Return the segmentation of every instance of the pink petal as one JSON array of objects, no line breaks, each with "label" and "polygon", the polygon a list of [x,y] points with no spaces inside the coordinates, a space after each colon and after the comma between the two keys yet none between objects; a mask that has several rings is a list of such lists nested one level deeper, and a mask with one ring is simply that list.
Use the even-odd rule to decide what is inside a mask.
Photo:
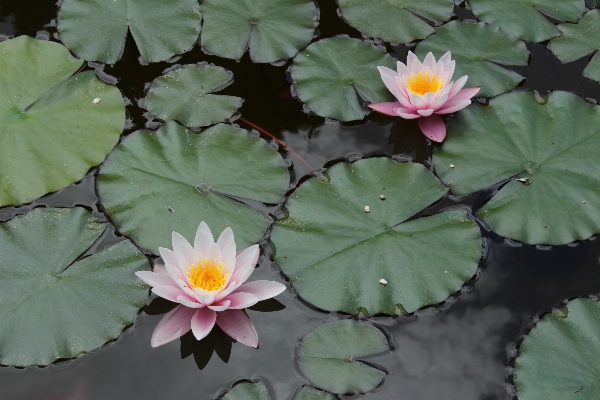
[{"label": "pink petal", "polygon": [[212,310],[220,312],[224,311],[229,308],[231,302],[228,300],[224,300],[224,301],[217,303],[213,303],[213,305],[207,307]]},{"label": "pink petal", "polygon": [[218,263],[222,261],[222,256],[221,249],[218,244],[215,243],[209,247],[208,251],[206,254],[206,258],[211,262],[212,262],[217,259],[217,263]]},{"label": "pink petal", "polygon": [[404,95],[404,94],[399,91],[401,90],[396,89],[393,93],[394,95],[397,99],[401,106],[410,110],[416,110],[416,108],[410,101],[410,95],[408,94]]},{"label": "pink petal", "polygon": [[198,228],[195,238],[194,245],[194,249],[197,254],[199,253],[206,254],[210,246],[214,244],[213,238]]},{"label": "pink petal", "polygon": [[410,74],[414,74],[419,72],[419,71],[423,69],[423,65],[422,64],[418,59],[416,55],[411,51],[409,50],[407,58],[407,66],[410,72]]},{"label": "pink petal", "polygon": [[170,264],[165,264],[165,268],[170,277],[174,280],[180,279],[179,280],[187,281],[187,278],[185,274],[182,270],[181,268],[174,266]]},{"label": "pink petal", "polygon": [[239,292],[251,293],[257,297],[258,301],[266,300],[267,299],[272,298],[285,291],[286,287],[282,284],[278,282],[271,281],[265,280],[259,280],[245,283],[238,288]]},{"label": "pink petal", "polygon": [[169,342],[180,337],[191,329],[191,319],[195,312],[195,310],[179,305],[165,315],[158,324],[153,333],[151,340],[151,347],[157,347]]},{"label": "pink petal", "polygon": [[228,244],[223,248],[222,249],[222,257],[223,261],[228,261],[226,260],[232,259],[233,263],[233,267],[235,268],[235,264],[236,246],[235,242],[233,242]]},{"label": "pink petal", "polygon": [[214,243],[214,237],[210,229],[207,224],[203,221],[199,224],[199,227],[196,233],[201,232],[202,232],[208,236],[211,240],[211,244]]},{"label": "pink petal", "polygon": [[444,83],[446,84],[450,82],[453,76],[455,69],[455,61],[453,60],[451,61],[445,65],[445,67],[443,75],[444,79]]},{"label": "pink petal", "polygon": [[398,115],[399,116],[404,119],[409,119],[407,120],[420,118],[422,117],[418,114],[409,113],[405,113],[399,112]]},{"label": "pink petal", "polygon": [[388,89],[391,93],[396,87],[396,82],[395,77],[396,79],[397,74],[396,72],[386,67],[380,66],[376,67],[378,68],[381,78],[384,84]]},{"label": "pink petal", "polygon": [[409,93],[410,101],[410,102],[416,110],[420,109],[424,109],[428,108],[427,105],[422,96],[413,93]]},{"label": "pink petal", "polygon": [[398,74],[397,75],[401,77],[404,75],[409,75],[410,73],[408,67],[403,63],[399,61],[397,63],[397,70]]},{"label": "pink petal", "polygon": [[180,296],[188,297],[185,292],[178,287],[168,286],[157,286],[153,287],[151,291],[157,295],[169,301],[178,302],[177,298]]},{"label": "pink petal", "polygon": [[163,264],[154,264],[153,268],[153,272],[157,273],[157,274],[165,276],[169,276],[165,268],[165,265]]},{"label": "pink petal", "polygon": [[241,267],[247,265],[256,265],[260,252],[260,247],[256,244],[245,249],[239,251],[236,257],[236,265],[235,269],[237,270]]},{"label": "pink petal", "polygon": [[192,299],[196,298],[196,292],[192,289],[189,286],[187,282],[180,279],[175,279],[175,281],[180,288],[187,294],[190,299]]},{"label": "pink petal", "polygon": [[206,306],[210,306],[211,305],[215,302],[215,297],[217,296],[210,294],[204,295],[196,294],[196,296],[195,296],[198,301]]},{"label": "pink petal", "polygon": [[467,81],[468,77],[468,76],[465,75],[453,83],[453,86],[448,95],[448,98],[451,99],[463,88]]},{"label": "pink petal", "polygon": [[171,250],[165,248],[159,247],[159,251],[162,258],[165,264],[167,264],[178,265],[179,261],[179,260],[175,253]]},{"label": "pink petal", "polygon": [[231,302],[228,309],[241,309],[249,307],[257,303],[259,299],[254,294],[241,292],[237,292],[227,296],[224,300],[228,300]]},{"label": "pink petal", "polygon": [[379,103],[373,103],[368,105],[369,108],[380,113],[391,116],[398,116],[398,115],[395,110],[395,109],[399,108],[400,104],[401,103],[395,102],[383,102]]},{"label": "pink petal", "polygon": [[255,266],[249,264],[247,265],[242,267],[236,270],[232,276],[230,280],[233,281],[238,282],[239,285],[243,284],[251,275],[254,270],[255,270]]},{"label": "pink petal", "polygon": [[434,57],[432,52],[429,52],[426,56],[423,63],[424,67],[428,67],[431,71],[432,72],[436,65],[435,57]]},{"label": "pink petal", "polygon": [[453,100],[466,99],[470,99],[473,97],[480,91],[481,87],[469,87],[471,88],[466,88],[459,91],[452,99]]},{"label": "pink petal", "polygon": [[181,265],[181,261],[184,260],[190,263],[191,264],[196,262],[196,254],[193,247],[186,241],[185,243],[183,242],[179,242],[178,246],[176,249],[178,250],[177,254],[178,254],[183,258],[181,259],[180,260],[179,265]]},{"label": "pink petal", "polygon": [[424,135],[431,140],[437,142],[442,142],[446,135],[446,127],[443,120],[440,116],[434,114],[428,117],[418,119],[418,123],[419,127]]},{"label": "pink petal", "polygon": [[216,296],[215,301],[215,302],[219,302],[225,297],[234,291],[239,286],[236,281],[230,280],[227,287],[220,293]]},{"label": "pink petal", "polygon": [[436,110],[436,114],[447,114],[455,112],[460,110],[466,107],[471,104],[471,100],[467,99],[468,100],[460,99],[459,99],[455,101],[454,98],[445,103],[443,107],[443,108],[437,111]]},{"label": "pink petal", "polygon": [[217,314],[216,324],[227,334],[234,339],[241,343],[254,348],[258,348],[258,336],[250,320],[244,312],[240,310],[227,310]]},{"label": "pink petal", "polygon": [[418,112],[421,116],[426,117],[427,117],[433,114],[434,109],[429,109],[425,110],[418,110]]},{"label": "pink petal", "polygon": [[173,251],[177,252],[180,244],[186,244],[191,247],[191,246],[187,240],[180,234],[174,231],[172,233],[172,245]]},{"label": "pink petal", "polygon": [[188,297],[184,296],[178,296],[176,301],[183,305],[190,308],[202,308],[205,306],[202,304],[191,300],[190,301]]},{"label": "pink petal", "polygon": [[169,275],[165,276],[154,272],[146,271],[138,271],[134,274],[141,280],[152,287],[159,286],[168,286],[177,287],[176,283],[173,280]]},{"label": "pink petal", "polygon": [[231,243],[235,244],[233,230],[229,227],[227,227],[221,234],[218,239],[217,243],[221,249],[222,250],[228,245]]},{"label": "pink petal", "polygon": [[205,308],[201,308],[196,311],[191,320],[191,326],[192,332],[197,340],[201,340],[208,335],[214,326],[216,321],[217,316],[215,311]]}]

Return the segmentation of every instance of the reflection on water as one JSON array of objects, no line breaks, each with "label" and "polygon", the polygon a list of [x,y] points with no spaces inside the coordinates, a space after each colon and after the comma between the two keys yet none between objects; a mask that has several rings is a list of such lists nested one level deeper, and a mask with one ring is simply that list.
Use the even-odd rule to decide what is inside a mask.
[{"label": "reflection on water", "polygon": [[[481,264],[482,273],[452,306],[438,312],[430,309],[402,319],[374,318],[390,337],[397,351],[368,359],[389,371],[384,384],[364,399],[486,400],[507,398],[506,370],[513,362],[506,351],[523,331],[533,316],[559,306],[566,299],[600,292],[600,240],[546,249],[506,242],[493,234],[484,232],[490,242],[487,258]],[[38,400],[173,399],[208,400],[217,398],[239,379],[262,379],[276,399],[289,399],[306,381],[295,366],[295,349],[300,338],[313,327],[326,320],[345,317],[315,311],[297,299],[290,288],[275,301],[259,305],[248,311],[259,335],[259,350],[233,342],[217,330],[199,344],[189,336],[155,349],[150,348],[150,336],[169,304],[154,301],[119,339],[86,356],[42,368],[0,368],[0,400],[34,399]],[[208,61],[232,70],[236,81],[222,93],[245,97],[242,116],[278,136],[317,169],[329,161],[371,155],[403,155],[424,163],[429,159],[431,149],[413,121],[405,122],[382,116],[370,115],[366,122],[342,125],[324,125],[323,119],[303,113],[301,105],[289,96],[289,84],[285,76],[285,67],[251,64],[246,57],[241,63],[205,55],[197,48],[176,61],[181,64]],[[600,101],[600,85],[580,77],[586,60],[562,65],[540,44],[530,44],[532,66],[512,68],[527,78],[523,88],[545,92],[551,89],[570,90]],[[122,62],[104,68],[104,72],[119,78],[117,85],[129,100],[128,110],[132,125],[128,132],[144,127],[147,121],[137,101],[144,96],[144,86],[172,64],[140,65],[136,48],[128,42]],[[0,34],[35,34],[44,28],[53,34],[56,28],[47,26],[55,16],[55,4],[41,0],[0,0]],[[94,192],[95,177],[93,171],[80,184],[36,201],[34,205],[67,206],[84,203],[102,218]],[[336,15],[334,2],[322,2],[322,37],[343,33],[358,37],[358,33],[345,25]],[[254,279],[283,280],[278,269],[263,257]],[[0,221],[31,208],[0,208]],[[482,204],[481,196],[441,204]],[[292,157],[299,177],[310,171]],[[110,231],[104,239],[108,243],[117,239]],[[393,49],[404,58],[406,47]]]}]

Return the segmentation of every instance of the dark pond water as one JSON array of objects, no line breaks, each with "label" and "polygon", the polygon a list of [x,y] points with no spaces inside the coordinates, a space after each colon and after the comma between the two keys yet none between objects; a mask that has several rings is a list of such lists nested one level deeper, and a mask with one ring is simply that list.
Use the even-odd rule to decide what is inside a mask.
[{"label": "dark pond water", "polygon": [[[532,318],[561,305],[566,299],[600,293],[600,240],[591,240],[570,245],[544,248],[510,243],[482,228],[487,241],[487,255],[481,262],[478,276],[442,305],[419,311],[414,315],[395,319],[377,318],[372,319],[389,337],[395,350],[367,360],[378,365],[388,373],[383,385],[362,397],[369,399],[486,400],[511,398],[511,370],[518,343]],[[44,368],[0,367],[0,400],[186,399],[203,400],[215,399],[239,379],[262,379],[276,399],[289,399],[306,382],[295,364],[295,351],[299,338],[318,324],[344,316],[319,312],[301,302],[290,289],[273,301],[257,305],[248,312],[256,327],[261,342],[258,351],[233,342],[217,330],[199,344],[189,336],[156,349],[150,348],[150,336],[162,314],[170,308],[167,302],[155,301],[143,310],[132,325],[114,342],[78,359],[59,362]],[[371,115],[366,122],[338,125],[304,113],[301,104],[291,97],[286,76],[287,66],[255,65],[246,57],[239,63],[205,55],[197,47],[174,62],[184,64],[206,61],[231,69],[236,81],[224,92],[246,98],[241,113],[244,118],[283,140],[301,156],[310,167],[292,155],[296,180],[336,160],[376,155],[405,155],[427,164],[431,154],[431,147],[413,122],[399,122],[383,116]],[[583,78],[581,74],[587,63],[586,58],[563,66],[542,44],[527,44],[531,54],[530,66],[512,68],[528,79],[519,89],[536,91],[565,90],[600,101],[600,85]],[[141,65],[134,42],[129,37],[122,60],[114,66],[87,65],[104,80],[114,82],[128,100],[128,133],[156,122],[147,120],[137,103],[144,95],[145,85],[173,65],[168,63]],[[47,0],[0,0],[0,34],[8,36],[25,34],[55,40],[56,6]],[[39,206],[66,206],[83,205],[94,210],[98,218],[106,219],[98,208],[94,170],[80,183],[22,207],[0,209],[0,221]],[[361,36],[337,17],[334,1],[321,0],[321,38],[344,33],[357,38]],[[268,244],[263,242],[263,256],[255,278],[285,281],[270,258]],[[482,192],[458,202],[448,198],[430,208],[430,212],[459,204],[480,208],[490,196]],[[121,239],[110,231],[96,246],[101,247]],[[408,47],[388,48],[404,61]],[[467,9],[456,7],[458,18],[474,19]],[[250,127],[237,120],[241,127]]]}]

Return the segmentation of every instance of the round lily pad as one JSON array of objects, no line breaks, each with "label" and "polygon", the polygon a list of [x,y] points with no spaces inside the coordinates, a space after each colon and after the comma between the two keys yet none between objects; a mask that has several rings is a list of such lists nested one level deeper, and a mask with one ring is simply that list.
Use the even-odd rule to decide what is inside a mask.
[{"label": "round lily pad", "polygon": [[361,362],[359,358],[382,353],[390,349],[387,339],[380,330],[369,324],[352,320],[343,320],[323,324],[316,327],[303,337],[297,351],[297,359],[299,367],[304,376],[312,382],[315,386],[336,394],[349,394],[364,393],[374,389],[382,382],[386,374],[385,372],[372,366]]},{"label": "round lily pad", "polygon": [[555,314],[546,314],[532,330],[521,345],[515,365],[515,386],[520,400],[579,399],[600,399],[600,365],[598,361],[600,353],[600,302],[582,298],[571,301],[563,310]]},{"label": "round lily pad", "polygon": [[416,55],[422,60],[431,51],[437,59],[450,50],[452,57],[456,62],[456,68],[454,74],[454,80],[467,74],[468,78],[467,86],[481,86],[478,96],[492,97],[515,88],[524,78],[517,73],[506,69],[500,65],[527,66],[529,53],[524,43],[511,35],[494,26],[483,23],[471,23],[456,21],[451,21],[436,30],[436,33],[418,44],[415,51]]},{"label": "round lily pad", "polygon": [[562,36],[551,41],[550,48],[552,51],[562,63],[566,63],[574,61],[589,54],[596,53],[591,59],[588,65],[583,72],[583,76],[596,81],[600,82],[600,48],[600,10],[595,9],[585,14],[577,24],[571,24],[567,23],[558,25],[558,29],[562,32]]},{"label": "round lily pad", "polygon": [[80,258],[104,231],[105,225],[95,221],[90,213],[83,208],[65,209],[38,208],[25,215],[16,217],[9,222],[0,224],[0,349],[0,364],[17,366],[46,365],[60,358],[72,358],[95,349],[118,336],[127,325],[131,324],[148,295],[148,288],[134,276],[135,271],[149,269],[148,260],[128,241],[122,241],[98,253]]},{"label": "round lily pad", "polygon": [[477,214],[499,235],[529,244],[545,244],[558,245],[589,238],[600,231],[600,162],[600,107],[588,103],[576,95],[565,92],[552,92],[545,104],[529,92],[513,92],[490,100],[489,106],[473,105],[462,111],[448,125],[448,135],[446,141],[434,150],[433,161],[439,177],[452,186],[454,193],[463,194],[477,191],[510,179],[499,191]]},{"label": "round lily pad", "polygon": [[63,188],[82,179],[90,168],[100,163],[117,143],[125,122],[125,107],[119,90],[97,80],[92,70],[73,75],[82,66],[82,61],[73,58],[65,47],[56,43],[21,36],[0,43],[0,155],[0,206],[13,205],[29,202],[46,194]]},{"label": "round lily pad", "polygon": [[394,314],[412,312],[422,307],[440,302],[459,289],[475,273],[481,254],[481,240],[479,227],[468,218],[465,211],[454,211],[408,220],[413,216],[444,196],[447,190],[430,171],[420,164],[410,163],[401,164],[386,158],[373,158],[352,163],[338,163],[328,170],[326,178],[307,180],[291,195],[286,204],[289,217],[274,224],[271,239],[275,248],[275,260],[289,278],[292,285],[305,300],[322,309],[357,314]]},{"label": "round lily pad", "polygon": [[282,157],[263,140],[242,129],[223,124],[216,125],[199,134],[189,131],[172,120],[161,126],[158,131],[140,130],[129,135],[115,148],[101,168],[98,180],[98,190],[103,205],[121,233],[125,234],[142,247],[158,254],[158,248],[167,246],[171,240],[171,234],[173,230],[187,237],[193,237],[200,222],[205,221],[215,233],[230,227],[234,230],[237,247],[241,249],[256,243],[263,235],[272,221],[269,217],[240,201],[276,204],[280,202],[289,185],[289,174]]},{"label": "round lily pad", "polygon": [[148,62],[156,62],[163,61],[188,50],[194,45],[200,33],[201,17],[197,0],[63,0],[58,16],[58,29],[62,42],[78,56],[87,60],[95,60],[110,64],[113,64],[120,58],[128,31],[133,37],[144,60]]},{"label": "round lily pad", "polygon": [[360,103],[370,103],[388,101],[392,101],[393,97],[382,81],[376,66],[384,66],[395,69],[396,63],[390,55],[375,47],[359,40],[343,37],[334,37],[313,43],[295,57],[292,65],[291,74],[292,82],[299,98],[303,102],[315,113],[320,116],[332,118],[342,121],[361,120],[368,112],[367,108]]},{"label": "round lily pad", "polygon": [[397,1],[383,0],[337,0],[342,16],[351,26],[373,38],[379,38],[388,42],[399,43],[407,43],[419,39],[423,39],[434,33],[435,29],[420,17],[424,17],[430,20],[448,20],[452,15],[454,4],[453,0],[401,0]]},{"label": "round lily pad", "polygon": [[188,65],[169,72],[153,81],[146,98],[146,106],[148,110],[162,120],[177,120],[189,128],[208,126],[228,119],[241,107],[242,99],[238,97],[212,94],[233,83],[233,74],[224,68],[212,65]]},{"label": "round lily pad", "polygon": [[295,398],[295,400],[336,400],[337,397],[329,393],[318,390],[308,386],[304,386]]},{"label": "round lily pad", "polygon": [[301,49],[308,45],[312,39],[318,22],[318,13],[314,0],[202,0],[200,7],[204,17],[201,44],[207,52],[223,57],[239,60],[249,47],[250,60],[257,63],[265,63],[288,59],[292,57]]},{"label": "round lily pad", "polygon": [[576,22],[585,10],[585,0],[468,0],[475,16],[481,20],[500,27],[505,31],[515,35],[524,40],[535,42],[541,42],[559,36],[560,32],[556,28],[542,13],[561,20]]},{"label": "round lily pad", "polygon": [[221,400],[271,400],[267,387],[261,382],[252,383],[250,382],[242,382],[234,385],[232,389],[223,396],[222,395]]}]

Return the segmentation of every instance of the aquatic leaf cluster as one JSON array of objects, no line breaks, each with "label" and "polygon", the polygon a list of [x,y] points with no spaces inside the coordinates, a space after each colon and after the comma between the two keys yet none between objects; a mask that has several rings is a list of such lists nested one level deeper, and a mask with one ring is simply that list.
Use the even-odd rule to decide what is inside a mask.
[{"label": "aquatic leaf cluster", "polygon": [[[319,11],[313,0],[180,0],[158,1],[120,0],[63,0],[56,25],[63,45],[22,36],[0,43],[0,144],[0,206],[20,206],[81,180],[94,167],[104,223],[84,209],[36,209],[0,224],[0,319],[8,322],[0,326],[0,365],[43,365],[84,354],[118,337],[134,319],[149,292],[132,274],[149,266],[149,261],[169,242],[172,230],[190,238],[201,219],[219,232],[231,226],[241,249],[261,241],[271,246],[273,258],[299,297],[319,310],[348,314],[312,328],[300,339],[296,351],[298,368],[310,384],[294,395],[299,400],[336,399],[336,395],[366,393],[382,384],[387,371],[361,359],[394,350],[382,330],[362,317],[404,315],[442,302],[475,276],[482,254],[481,224],[504,237],[533,245],[560,245],[586,239],[600,232],[600,164],[600,108],[571,93],[553,92],[547,99],[524,91],[514,91],[524,78],[512,69],[529,63],[525,41],[545,42],[563,63],[594,54],[583,76],[600,82],[600,18],[598,10],[586,11],[584,0],[470,0],[476,23],[452,20],[452,0],[337,1],[342,19],[369,38],[329,37],[316,40]],[[317,116],[347,122],[363,120],[368,114],[367,103],[390,101],[390,95],[378,76],[377,66],[394,68],[397,44],[419,41],[414,50],[418,57],[452,51],[458,76],[468,75],[470,84],[481,86],[481,100],[448,120],[448,140],[433,148],[431,169],[417,163],[380,157],[337,163],[290,188],[290,159],[259,136],[233,124],[244,99],[219,93],[234,81],[231,71],[209,63],[174,65],[151,82],[139,104],[162,123],[158,129],[127,131],[125,101],[115,86],[101,82],[91,70],[80,71],[86,61],[114,64],[123,56],[129,33],[140,52],[142,65],[172,59],[197,45],[208,54],[239,61],[246,53],[254,63],[288,64],[292,94]],[[553,382],[548,393],[585,386],[595,393],[593,358],[581,346],[599,348],[591,329],[600,319],[594,300],[574,300],[567,316],[547,315],[521,346],[516,386],[525,398],[546,398],[533,382]],[[465,195],[496,187],[491,200],[478,210],[452,209],[437,210],[431,206],[451,195]],[[240,382],[223,395],[223,399],[270,399],[269,388],[262,382]],[[561,377],[543,354],[561,346],[554,358],[585,362],[585,375]],[[107,225],[126,238],[95,250]],[[555,26],[541,14],[548,14],[564,22]],[[48,334],[40,341],[31,322]]]}]

